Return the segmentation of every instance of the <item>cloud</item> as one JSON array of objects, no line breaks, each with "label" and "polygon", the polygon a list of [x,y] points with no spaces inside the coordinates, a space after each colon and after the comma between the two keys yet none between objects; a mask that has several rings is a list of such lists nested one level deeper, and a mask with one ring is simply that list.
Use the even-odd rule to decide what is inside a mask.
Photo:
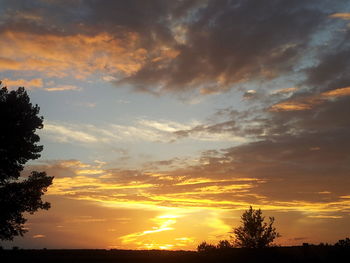
[{"label": "cloud", "polygon": [[58,125],[54,123],[45,122],[44,130],[44,134],[45,134],[54,140],[60,142],[68,142],[91,143],[95,143],[99,142],[99,138],[93,135],[86,132],[77,130],[72,127],[62,125]]},{"label": "cloud", "polygon": [[154,120],[140,119],[132,125],[109,124],[97,126],[90,124],[75,124],[45,121],[44,128],[41,132],[45,136],[51,140],[63,143],[83,143],[88,144],[105,143],[125,141],[132,141],[163,142],[170,143],[183,138],[187,137],[193,140],[202,141],[230,141],[241,142],[246,140],[242,137],[238,136],[234,136],[229,132],[224,133],[221,131],[215,134],[215,127],[209,127],[200,125],[196,122],[186,124],[165,120]]},{"label": "cloud", "polygon": [[43,34],[36,34],[28,32],[12,31],[0,31],[0,37],[7,44],[0,49],[0,65],[2,70],[18,70],[30,72],[32,71],[41,73],[45,76],[54,77],[61,77],[70,76],[84,78],[97,72],[102,72],[128,75],[138,70],[142,64],[146,54],[146,50],[137,47],[138,36],[130,33],[123,39],[117,39],[112,35],[105,32],[94,35],[87,35],[81,34],[66,36],[47,33]]},{"label": "cloud", "polygon": [[[330,160],[321,167],[315,165],[320,157],[309,156],[305,153],[295,152],[281,144],[270,145],[266,143],[269,148],[264,147],[261,143],[251,143],[246,145],[229,149],[213,156],[209,154],[195,165],[159,172],[137,170],[109,169],[103,168],[98,165],[86,164],[73,160],[52,162],[31,167],[37,169],[44,170],[55,177],[54,183],[48,191],[48,195],[63,196],[71,199],[93,201],[108,207],[121,207],[154,209],[161,207],[169,207],[197,209],[222,209],[241,210],[251,205],[260,207],[264,210],[293,211],[307,212],[311,216],[336,217],[341,218],[342,214],[349,210],[349,199],[344,197],[348,192],[346,187],[348,179],[341,175],[348,171],[347,166],[329,172],[334,162],[341,163],[345,161],[337,160]],[[302,158],[314,168],[305,167]],[[259,146],[266,151],[262,157]],[[298,148],[303,149],[298,143]],[[328,195],[323,194],[326,190]]]},{"label": "cloud", "polygon": [[329,16],[331,18],[338,18],[346,20],[350,20],[350,13],[335,13]]},{"label": "cloud", "polygon": [[245,99],[249,99],[253,97],[255,97],[253,96],[257,93],[256,92],[255,90],[248,90],[244,93],[243,98]]},{"label": "cloud", "polygon": [[288,93],[287,94],[296,92],[299,88],[297,87],[291,87],[289,88],[285,88],[276,90],[271,93],[274,94],[284,94]]},{"label": "cloud", "polygon": [[319,2],[313,1],[307,3],[299,1],[294,1],[285,6],[285,1],[266,2],[257,4],[256,1],[240,1],[233,3],[229,1],[208,1],[191,13],[192,17],[188,18],[188,22],[175,28],[181,28],[183,36],[178,48],[180,52],[175,58],[165,62],[150,61],[138,71],[126,79],[143,91],[161,93],[172,91],[183,91],[197,89],[203,94],[222,92],[232,88],[235,84],[260,79],[269,80],[292,71],[297,63],[301,61],[304,54],[308,50],[313,35],[317,33],[319,27],[327,17],[327,13],[323,11],[330,7],[324,1],[322,4],[323,8],[319,8]]},{"label": "cloud", "polygon": [[30,89],[37,88],[42,88],[43,86],[43,80],[40,78],[33,79],[29,80],[21,79],[13,80],[5,78],[2,81],[3,86],[6,86],[13,89],[17,89],[19,87],[24,87],[30,90]]},{"label": "cloud", "polygon": [[58,85],[58,86],[50,88],[45,88],[45,90],[50,92],[57,91],[61,91],[74,90],[79,91],[82,89],[74,85]]},{"label": "cloud", "polygon": [[60,85],[53,87],[48,88],[44,88],[44,83],[42,78],[37,78],[29,80],[23,79],[18,79],[16,80],[4,78],[2,81],[3,86],[7,86],[8,88],[15,89],[19,87],[24,87],[28,90],[37,89],[43,89],[49,92],[62,91],[66,91],[71,90],[80,91],[81,89],[82,88],[72,85]]},{"label": "cloud", "polygon": [[41,238],[45,238],[46,236],[42,234],[35,234],[37,235],[33,235],[32,238],[36,239]]},{"label": "cloud", "polygon": [[120,237],[123,243],[133,243],[140,237],[151,234],[166,231],[170,231],[175,229],[171,226],[176,223],[176,218],[179,216],[173,215],[162,215],[162,216],[155,217],[154,222],[155,220],[158,226],[152,228],[152,230],[146,230],[141,232],[135,233],[130,234],[123,236]]},{"label": "cloud", "polygon": [[[33,4],[26,4],[16,1],[4,1],[6,12],[1,18],[0,37],[5,44],[0,49],[0,66],[2,70],[33,72],[46,76],[88,78],[100,72],[106,80],[114,82],[118,86],[125,84],[131,85],[135,90],[155,94],[194,91],[199,94],[212,94],[224,92],[241,84],[257,81],[269,81],[292,73],[298,75],[293,82],[299,82],[307,70],[307,80],[310,84],[317,78],[322,78],[322,66],[332,56],[337,57],[342,64],[346,63],[348,56],[346,48],[336,48],[340,45],[346,46],[342,40],[347,34],[341,27],[336,18],[347,19],[348,14],[344,8],[347,2],[342,0],[335,3],[324,1],[293,1],[287,4],[283,1],[263,2],[257,4],[255,0],[225,1],[161,1],[141,2],[132,0],[127,2],[109,1],[102,6],[94,1],[75,2],[43,1]],[[331,27],[339,29],[328,35],[328,46],[321,46],[317,40]],[[57,12],[67,14],[63,17],[55,15]]]},{"label": "cloud", "polygon": [[346,87],[342,88],[339,88],[327,91],[324,92],[318,95],[313,95],[299,98],[296,100],[291,100],[278,103],[274,105],[269,109],[272,111],[300,111],[309,110],[315,106],[316,105],[323,103],[327,100],[333,100],[342,97],[346,96],[350,96],[350,87]]}]

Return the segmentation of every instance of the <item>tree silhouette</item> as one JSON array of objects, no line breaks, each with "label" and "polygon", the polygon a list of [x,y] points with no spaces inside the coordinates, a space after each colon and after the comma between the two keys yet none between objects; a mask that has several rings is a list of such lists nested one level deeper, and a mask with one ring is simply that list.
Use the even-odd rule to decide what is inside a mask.
[{"label": "tree silhouette", "polygon": [[235,236],[234,241],[235,246],[239,247],[250,248],[262,248],[270,246],[274,239],[280,236],[276,231],[276,230],[273,226],[274,221],[274,217],[269,217],[269,223],[264,222],[264,218],[260,209],[255,210],[250,206],[249,210],[245,211],[241,217],[241,221],[242,225],[236,228],[234,228],[233,232]]},{"label": "tree silhouette", "polygon": [[43,147],[36,144],[40,140],[39,136],[35,133],[36,129],[41,129],[43,126],[43,118],[38,116],[40,108],[37,105],[33,106],[24,88],[21,87],[16,90],[9,92],[6,87],[0,88],[0,119],[1,123],[0,136],[0,240],[13,240],[13,236],[23,235],[26,231],[23,225],[26,221],[22,214],[26,212],[33,213],[39,209],[49,209],[50,203],[41,201],[41,196],[52,183],[53,177],[47,176],[45,172],[32,171],[30,176],[26,179],[20,177],[20,173],[23,169],[24,165],[27,161],[39,158]]}]

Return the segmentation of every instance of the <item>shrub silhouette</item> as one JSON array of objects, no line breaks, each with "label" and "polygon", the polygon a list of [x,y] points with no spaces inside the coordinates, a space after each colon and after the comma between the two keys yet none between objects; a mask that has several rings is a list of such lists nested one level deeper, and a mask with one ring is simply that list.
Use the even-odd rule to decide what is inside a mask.
[{"label": "shrub silhouette", "polygon": [[222,250],[233,248],[233,245],[227,240],[220,240],[217,245],[217,247],[216,245],[217,249]]},{"label": "shrub silhouette", "polygon": [[340,247],[346,248],[350,248],[350,238],[346,238],[341,240],[339,240],[336,244],[335,242],[335,246]]},{"label": "shrub silhouette", "polygon": [[249,210],[244,212],[241,217],[241,221],[242,225],[238,227],[233,229],[234,237],[234,245],[238,247],[249,248],[262,248],[267,247],[271,245],[274,239],[280,236],[276,231],[276,230],[273,226],[274,221],[274,217],[269,217],[269,223],[264,222],[264,218],[260,209],[255,210],[250,206]]},{"label": "shrub silhouette", "polygon": [[39,209],[49,209],[50,204],[41,200],[41,196],[52,183],[53,177],[47,176],[45,172],[41,172],[33,171],[28,178],[19,180],[20,174],[28,160],[39,158],[43,147],[36,144],[40,139],[35,130],[43,128],[43,118],[36,116],[40,113],[37,105],[33,106],[24,88],[19,88],[16,90],[9,92],[6,87],[0,88],[0,118],[1,122],[0,137],[0,240],[12,240],[14,236],[22,235],[27,231],[22,227],[26,220],[22,214],[26,212],[33,213]]},{"label": "shrub silhouette", "polygon": [[207,243],[205,241],[203,242],[197,246],[197,251],[200,252],[210,252],[216,250],[216,246],[211,244]]}]

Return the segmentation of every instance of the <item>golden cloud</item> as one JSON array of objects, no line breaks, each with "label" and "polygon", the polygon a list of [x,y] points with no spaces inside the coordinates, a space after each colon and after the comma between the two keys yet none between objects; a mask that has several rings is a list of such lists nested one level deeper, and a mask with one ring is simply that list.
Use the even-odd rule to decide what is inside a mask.
[{"label": "golden cloud", "polygon": [[350,13],[335,13],[329,16],[331,18],[339,18],[345,20],[350,20]]},{"label": "golden cloud", "polygon": [[37,234],[35,235],[34,235],[31,237],[35,239],[40,238],[45,238],[46,236],[42,234]]},{"label": "golden cloud", "polygon": [[79,91],[82,89],[78,87],[73,85],[61,85],[51,88],[45,88],[45,90],[50,92],[57,91],[61,91],[74,90]]},{"label": "golden cloud", "polygon": [[131,243],[135,242],[138,238],[147,235],[160,232],[173,230],[175,229],[171,226],[176,223],[176,218],[180,217],[176,215],[163,215],[156,217],[153,221],[157,222],[157,226],[152,228],[151,230],[147,230],[140,232],[130,234],[120,237],[123,243]]},{"label": "golden cloud", "polygon": [[270,107],[269,111],[299,111],[312,109],[315,105],[319,105],[327,100],[337,99],[335,98],[346,96],[350,96],[350,87],[343,87],[345,88],[340,88],[324,92],[318,95],[310,96],[297,100],[283,101],[285,102],[278,103]]},{"label": "golden cloud", "polygon": [[[260,195],[254,192],[259,185],[269,183],[269,181],[253,178],[244,178],[231,175],[231,179],[217,180],[210,178],[196,178],[191,170],[180,170],[187,176],[177,176],[178,171],[170,171],[160,176],[154,176],[150,173],[136,173],[140,176],[125,177],[122,171],[113,172],[104,169],[98,165],[89,165],[74,161],[66,161],[60,166],[69,168],[69,176],[61,175],[54,179],[54,184],[48,189],[48,195],[65,196],[72,199],[93,201],[107,207],[148,207],[155,209],[162,207],[170,207],[197,209],[226,209],[241,210],[253,204],[265,210],[294,211],[307,211],[311,213],[329,213],[343,211],[350,207],[350,200],[345,198],[327,202],[321,201],[309,201],[297,200],[285,201],[273,200],[268,196]],[[173,180],[163,179],[165,175],[174,178]]]},{"label": "golden cloud", "polygon": [[292,101],[290,102],[286,101],[288,102],[284,102],[273,105],[270,109],[270,111],[295,111],[308,110],[312,108],[312,105],[308,104],[309,103],[292,102]]},{"label": "golden cloud", "polygon": [[93,36],[81,34],[67,36],[53,35],[48,34],[41,35],[23,32],[9,31],[1,33],[0,37],[5,44],[0,46],[0,70],[11,70],[34,71],[40,72],[47,76],[63,77],[71,75],[83,78],[95,72],[107,72],[112,74],[119,73],[126,75],[132,74],[139,70],[145,61],[147,54],[146,50],[138,47],[139,36],[135,33],[129,33],[124,39],[119,39],[107,33],[101,33]]},{"label": "golden cloud", "polygon": [[[25,87],[30,90],[30,89],[35,88],[42,88],[43,86],[43,82],[41,78],[37,78],[29,80],[21,79],[13,80],[5,78],[5,79],[2,80],[2,84],[10,88]],[[1,64],[1,60],[0,62]]]}]

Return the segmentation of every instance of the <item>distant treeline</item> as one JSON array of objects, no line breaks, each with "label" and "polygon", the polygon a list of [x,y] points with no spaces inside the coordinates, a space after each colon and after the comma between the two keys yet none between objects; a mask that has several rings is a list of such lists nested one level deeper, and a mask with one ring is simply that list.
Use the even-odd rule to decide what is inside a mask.
[{"label": "distant treeline", "polygon": [[94,263],[114,262],[123,263],[146,263],[150,262],[183,263],[228,262],[261,263],[265,262],[272,263],[278,262],[289,263],[301,263],[305,262],[309,263],[318,262],[346,262],[350,257],[350,246],[312,245],[304,245],[304,246],[294,247],[247,248],[232,248],[224,250],[219,249],[205,252],[181,251],[143,250],[145,251],[131,250],[52,250],[48,249],[36,250],[24,250],[20,249],[10,250],[1,250],[0,253],[1,262],[5,263],[22,262],[33,262],[37,263],[44,262],[57,263],[55,262]]}]

